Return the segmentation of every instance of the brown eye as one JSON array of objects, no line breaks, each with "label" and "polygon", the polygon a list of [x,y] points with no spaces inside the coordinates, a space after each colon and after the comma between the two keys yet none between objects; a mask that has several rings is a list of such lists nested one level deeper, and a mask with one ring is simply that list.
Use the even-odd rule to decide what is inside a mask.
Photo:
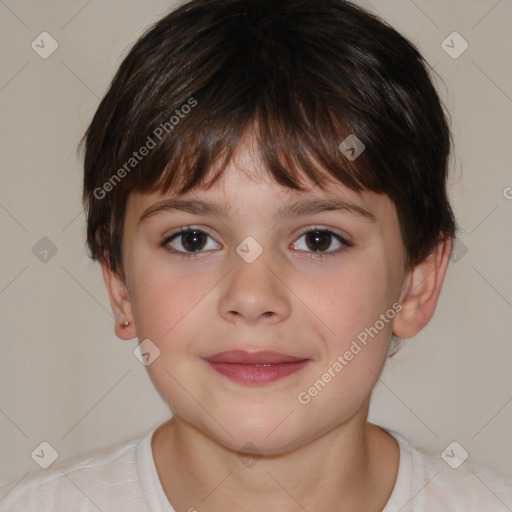
[{"label": "brown eye", "polygon": [[210,235],[203,231],[198,229],[184,229],[173,234],[164,240],[162,245],[168,248],[172,252],[179,253],[185,256],[196,253],[205,252],[205,250],[219,248],[219,244],[216,243]]},{"label": "brown eye", "polygon": [[314,229],[304,233],[299,237],[298,241],[294,242],[293,247],[298,250],[308,253],[313,253],[312,256],[321,257],[331,255],[335,255],[344,249],[350,247],[350,243],[334,232],[327,230]]},{"label": "brown eye", "polygon": [[313,232],[306,233],[306,244],[308,248],[314,251],[325,251],[330,248],[332,237],[330,233],[323,231],[315,231]]},{"label": "brown eye", "polygon": [[182,245],[185,250],[192,252],[200,250],[205,246],[206,242],[207,235],[203,232],[197,231],[189,231],[181,234]]}]

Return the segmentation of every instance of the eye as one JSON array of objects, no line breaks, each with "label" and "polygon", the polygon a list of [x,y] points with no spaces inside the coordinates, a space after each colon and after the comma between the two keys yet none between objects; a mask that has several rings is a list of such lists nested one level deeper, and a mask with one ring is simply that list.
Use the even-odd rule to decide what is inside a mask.
[{"label": "eye", "polygon": [[[183,257],[199,257],[200,253],[220,248],[221,246],[207,233],[203,230],[195,227],[188,226],[171,234],[162,242],[162,246],[171,252]],[[339,235],[327,229],[314,228],[307,231],[302,234],[297,241],[292,244],[295,250],[311,253],[311,256],[315,258],[322,258],[326,256],[334,256],[352,245],[349,242]],[[300,239],[304,239],[303,243]]]},{"label": "eye", "polygon": [[293,247],[297,250],[308,252],[313,251],[312,257],[321,258],[325,256],[333,256],[350,246],[349,242],[339,235],[329,230],[315,228],[304,233],[299,237],[299,241],[304,238],[304,242],[294,242]]},{"label": "eye", "polygon": [[[162,245],[170,251],[185,257],[197,257],[198,253],[214,249],[220,248],[220,245],[209,235],[203,230],[191,227],[186,227],[170,235],[163,241]],[[214,243],[208,243],[209,238]]]}]

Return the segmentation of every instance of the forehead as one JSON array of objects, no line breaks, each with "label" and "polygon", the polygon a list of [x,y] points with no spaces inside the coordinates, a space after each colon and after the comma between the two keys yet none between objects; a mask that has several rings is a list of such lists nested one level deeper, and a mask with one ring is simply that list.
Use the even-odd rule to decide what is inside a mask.
[{"label": "forehead", "polygon": [[[333,210],[344,210],[354,214],[362,220],[377,222],[398,222],[394,204],[388,196],[367,190],[357,192],[325,174],[327,182],[321,186],[314,183],[306,175],[301,175],[301,185],[304,190],[297,190],[279,184],[263,166],[259,156],[251,144],[246,144],[238,150],[218,180],[206,188],[196,187],[183,194],[160,191],[148,193],[132,192],[128,198],[127,216],[143,216],[152,210],[158,211],[161,204],[176,204],[168,201],[172,199],[188,201],[187,205],[179,204],[190,213],[211,213],[237,219],[259,216],[272,216],[274,220],[286,214],[304,215]],[[206,184],[214,173],[213,169],[206,178]],[[172,207],[161,210],[171,211]],[[204,207],[196,203],[205,203]]]}]

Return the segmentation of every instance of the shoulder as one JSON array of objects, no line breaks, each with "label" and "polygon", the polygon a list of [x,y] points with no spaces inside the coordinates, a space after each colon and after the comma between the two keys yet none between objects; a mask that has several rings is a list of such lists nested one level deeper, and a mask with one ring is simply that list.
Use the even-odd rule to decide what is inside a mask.
[{"label": "shoulder", "polygon": [[404,438],[398,434],[390,432],[399,442],[401,453],[400,462],[409,458],[411,478],[408,483],[410,488],[411,511],[422,510],[439,510],[467,512],[480,512],[484,510],[501,511],[506,512],[512,510],[512,481],[488,468],[472,463],[465,459],[465,453],[460,451],[460,445],[451,446],[441,454],[437,454],[419,447],[413,446]]},{"label": "shoulder", "polygon": [[[452,506],[453,510],[476,511],[486,510],[501,511],[510,511],[512,507],[512,481],[488,468],[465,461],[459,467],[452,467],[439,455],[434,455],[417,448],[413,448],[415,457],[418,461],[419,476],[426,481],[425,495],[428,499],[427,503],[434,503],[438,506]],[[444,457],[449,460],[455,458],[451,449]],[[453,466],[457,466],[459,460]]]},{"label": "shoulder", "polygon": [[139,493],[140,483],[136,461],[136,448],[150,433],[143,436],[83,455],[55,463],[47,469],[29,473],[18,479],[0,486],[0,509],[6,512],[50,510],[57,511],[70,509],[81,512],[102,510],[116,510],[120,499],[123,495],[131,493],[134,500]]}]

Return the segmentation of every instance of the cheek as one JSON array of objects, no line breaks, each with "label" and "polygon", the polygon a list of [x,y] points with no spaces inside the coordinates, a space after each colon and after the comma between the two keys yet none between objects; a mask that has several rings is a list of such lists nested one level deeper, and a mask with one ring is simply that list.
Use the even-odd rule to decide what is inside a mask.
[{"label": "cheek", "polygon": [[163,344],[190,323],[197,305],[209,288],[204,278],[199,272],[195,274],[179,274],[167,264],[163,264],[158,258],[153,258],[138,266],[133,274],[132,289],[132,305],[135,323],[139,339],[149,338],[157,345]]},{"label": "cheek", "polygon": [[[360,264],[347,266],[330,279],[324,281],[314,296],[315,307],[320,313],[321,318],[329,328],[330,336],[337,348],[342,348],[348,344],[367,328],[371,327],[392,305],[394,295],[386,269],[379,265],[361,262]],[[386,331],[390,331],[390,326],[386,325]]]},{"label": "cheek", "polygon": [[356,264],[348,266],[330,279],[323,280],[321,289],[317,289],[312,299],[323,323],[327,325],[329,329],[323,329],[323,357],[313,375],[305,382],[298,400],[300,404],[308,403],[311,408],[322,412],[327,423],[340,422],[349,413],[358,409],[371,392],[386,360],[388,344],[395,312],[392,308],[393,300],[392,283],[386,270],[379,265],[361,260]]}]

